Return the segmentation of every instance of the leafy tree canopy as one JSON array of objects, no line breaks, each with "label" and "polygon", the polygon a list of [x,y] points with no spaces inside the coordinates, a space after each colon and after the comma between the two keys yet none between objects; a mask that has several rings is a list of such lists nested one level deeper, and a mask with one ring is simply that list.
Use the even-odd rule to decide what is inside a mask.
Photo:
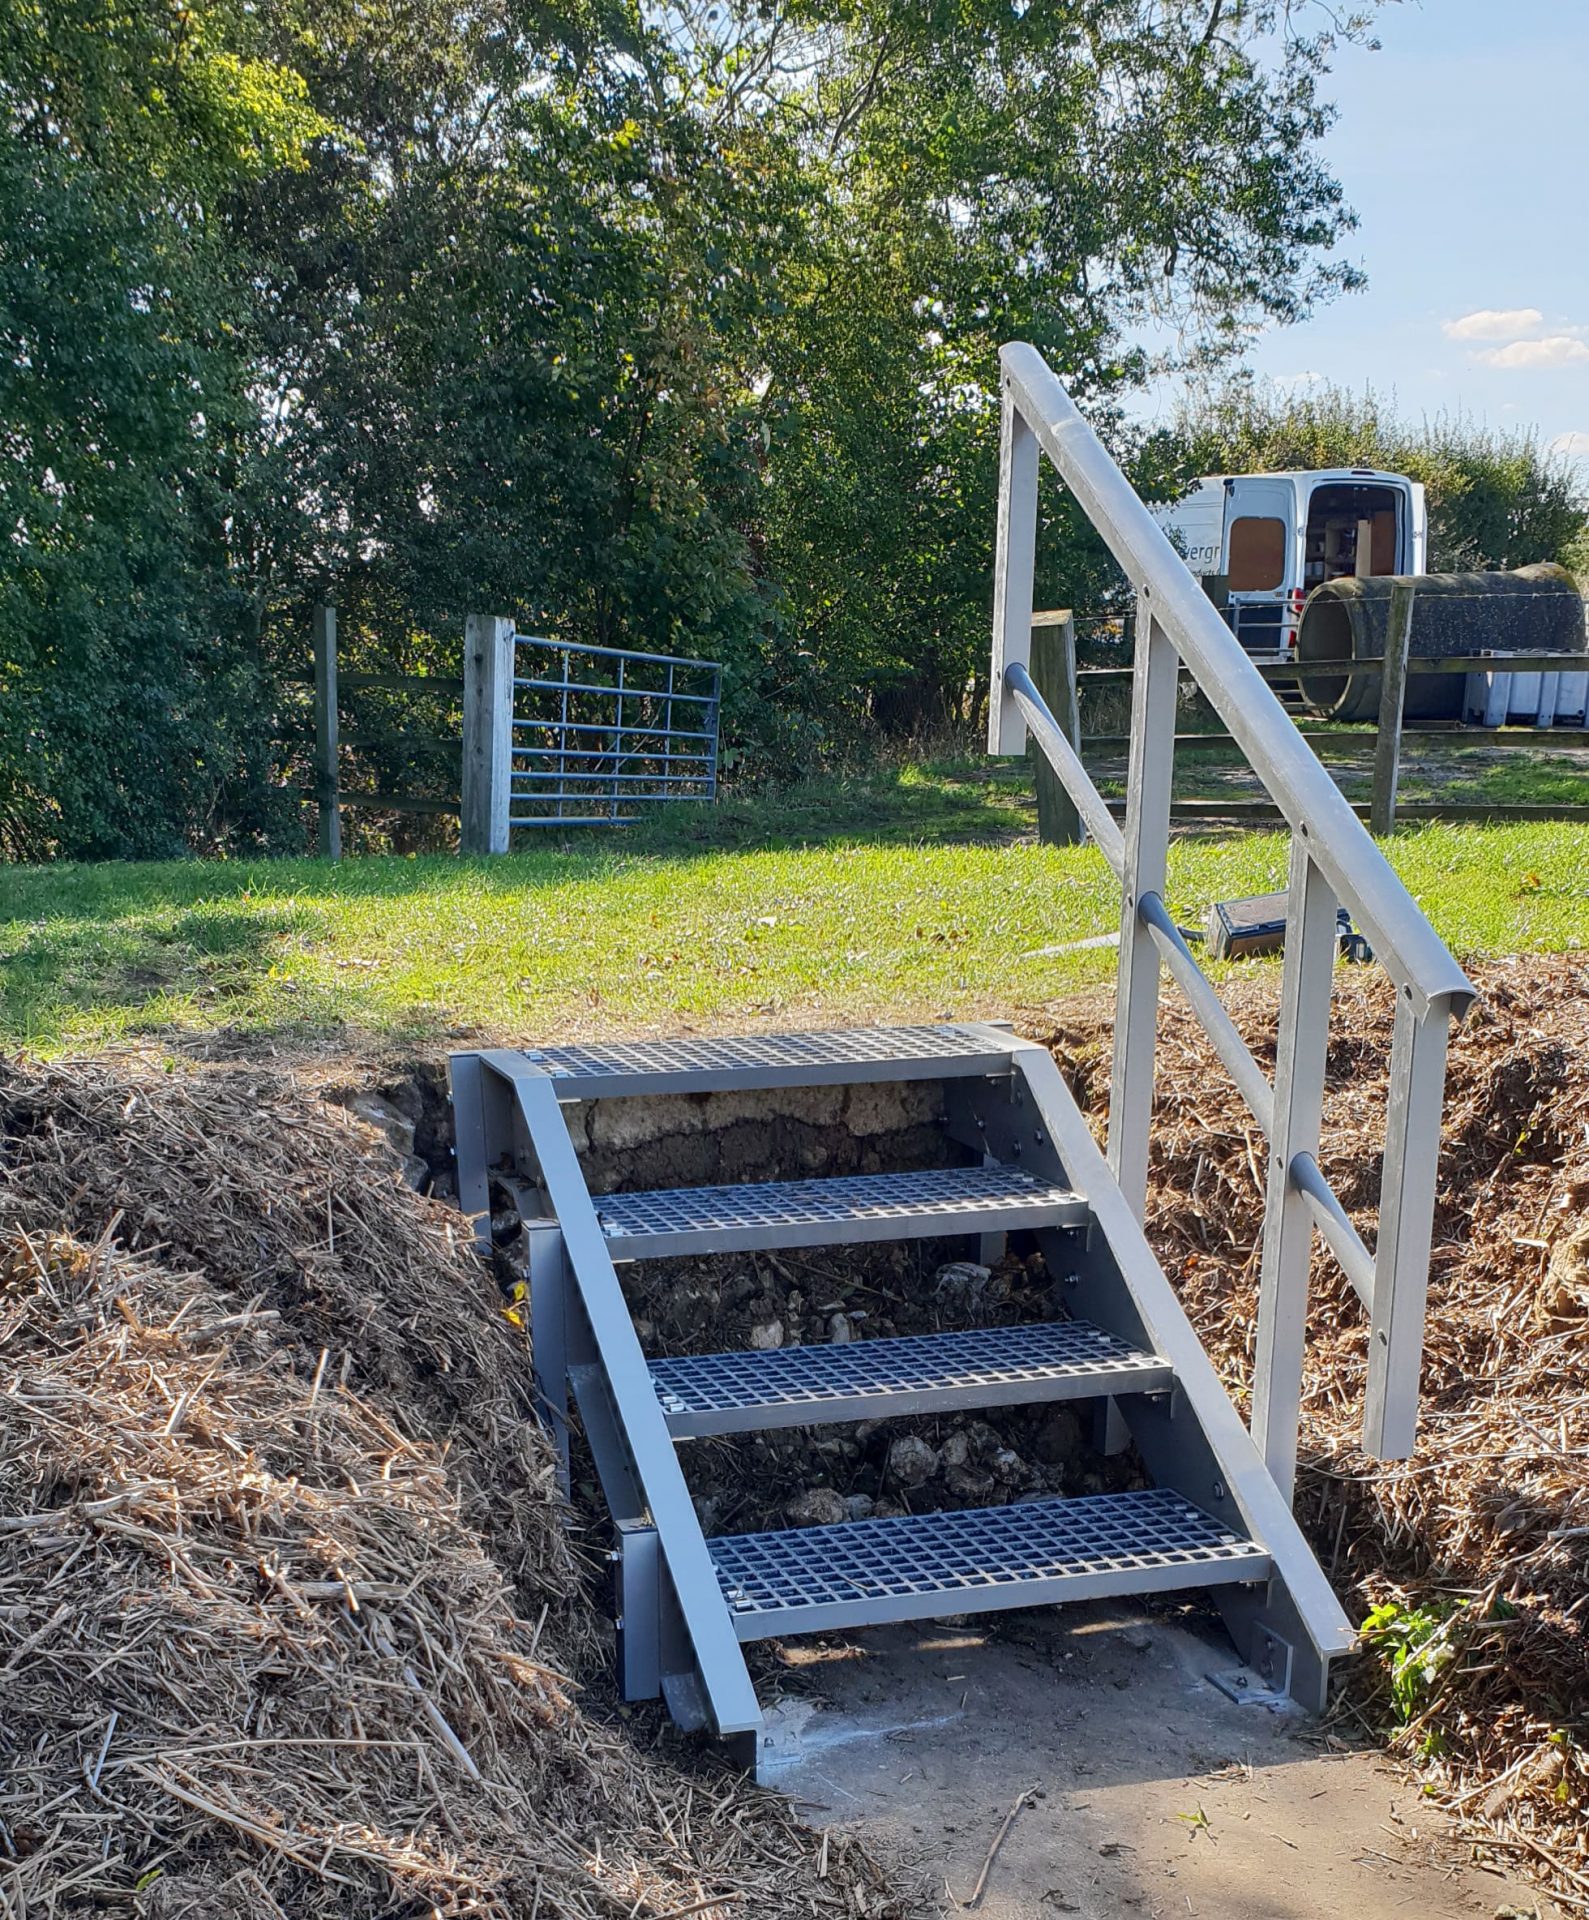
[{"label": "leafy tree canopy", "polygon": [[[0,560],[0,833],[13,852],[133,853],[278,840],[294,831],[280,800],[282,676],[302,666],[309,602],[334,597],[351,643],[410,668],[446,669],[469,608],[503,607],[545,630],[725,659],[731,734],[762,765],[805,763],[874,723],[905,725],[966,709],[985,649],[1000,341],[1030,337],[1061,367],[1106,432],[1145,364],[1132,330],[1148,314],[1175,320],[1189,364],[1220,365],[1258,319],[1294,320],[1355,281],[1335,250],[1352,219],[1319,153],[1331,49],[1368,22],[1283,0],[192,0],[15,0],[0,32],[0,406],[8,544]],[[1085,603],[1107,576],[1097,544],[1058,502],[1048,534],[1051,590]],[[395,723],[384,748],[393,767],[413,750]]]}]

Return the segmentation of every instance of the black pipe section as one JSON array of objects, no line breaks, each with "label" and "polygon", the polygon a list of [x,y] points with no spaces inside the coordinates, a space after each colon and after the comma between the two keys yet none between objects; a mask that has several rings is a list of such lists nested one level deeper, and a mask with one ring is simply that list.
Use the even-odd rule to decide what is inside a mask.
[{"label": "black pipe section", "polygon": [[[1584,603],[1570,573],[1554,563],[1540,563],[1509,572],[1468,572],[1412,576],[1415,595],[1409,653],[1418,658],[1458,657],[1486,652],[1583,652],[1586,645]],[[1304,698],[1317,711],[1343,722],[1378,720],[1382,676],[1358,664],[1383,660],[1394,576],[1336,579],[1317,588],[1304,606],[1297,635],[1299,678]],[[1407,679],[1404,716],[1408,722],[1461,719],[1465,683],[1462,675],[1412,674]]]}]

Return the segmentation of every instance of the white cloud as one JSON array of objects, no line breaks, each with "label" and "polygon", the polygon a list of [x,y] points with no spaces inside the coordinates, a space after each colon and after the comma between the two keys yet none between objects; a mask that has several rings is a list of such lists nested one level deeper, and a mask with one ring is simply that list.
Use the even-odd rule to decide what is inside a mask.
[{"label": "white cloud", "polygon": [[1484,364],[1498,369],[1556,369],[1589,362],[1589,342],[1569,334],[1558,334],[1535,340],[1517,339],[1504,346],[1481,351],[1475,357]]},{"label": "white cloud", "polygon": [[1589,459],[1589,431],[1573,430],[1558,435],[1548,443],[1548,452],[1570,459]]},{"label": "white cloud", "polygon": [[1272,384],[1277,388],[1288,391],[1323,384],[1326,378],[1324,374],[1315,370],[1305,370],[1292,374],[1277,374],[1272,377]]},{"label": "white cloud", "polygon": [[1448,338],[1464,341],[1504,341],[1535,333],[1543,323],[1543,314],[1536,308],[1507,310],[1482,309],[1442,323],[1442,330]]}]

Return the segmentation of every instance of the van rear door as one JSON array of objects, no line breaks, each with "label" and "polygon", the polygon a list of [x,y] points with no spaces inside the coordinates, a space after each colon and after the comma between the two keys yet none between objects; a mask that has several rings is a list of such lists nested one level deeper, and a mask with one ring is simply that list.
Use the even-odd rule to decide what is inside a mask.
[{"label": "van rear door", "polygon": [[1291,591],[1300,584],[1295,484],[1288,478],[1273,476],[1238,477],[1226,480],[1224,543],[1224,569],[1228,582],[1228,618],[1246,650],[1256,654],[1278,655],[1290,651],[1289,632],[1293,627]]}]

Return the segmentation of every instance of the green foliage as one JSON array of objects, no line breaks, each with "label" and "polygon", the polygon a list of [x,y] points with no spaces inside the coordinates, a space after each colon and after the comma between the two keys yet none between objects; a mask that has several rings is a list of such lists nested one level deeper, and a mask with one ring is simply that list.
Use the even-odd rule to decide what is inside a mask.
[{"label": "green foliage", "polygon": [[2,39],[6,131],[0,157],[0,508],[12,536],[0,552],[0,851],[166,854],[216,832],[223,795],[236,823],[262,831],[273,816],[264,788],[268,754],[246,583],[238,575],[229,527],[238,470],[249,462],[260,429],[239,337],[248,307],[225,236],[211,223],[211,195],[243,178],[302,162],[303,142],[319,128],[298,76],[242,54],[219,7],[200,20],[174,7],[117,8],[87,0],[47,0],[11,13]]},{"label": "green foliage", "polygon": [[[1304,6],[1170,0],[673,0],[19,0],[0,23],[0,505],[12,536],[0,558],[0,851],[25,856],[249,849],[295,831],[278,788],[293,751],[277,747],[315,598],[338,602],[350,665],[454,672],[464,613],[498,607],[553,633],[724,659],[729,754],[748,767],[785,771],[830,760],[859,735],[963,716],[980,698],[993,527],[997,344],[1024,335],[1055,356],[1106,431],[1142,366],[1128,333],[1146,312],[1178,317],[1191,358],[1218,364],[1254,318],[1293,318],[1354,280],[1330,250],[1351,219],[1317,150],[1330,115],[1320,93],[1339,23]],[[1044,596],[1096,604],[1113,578],[1097,541],[1061,500],[1045,528]],[[397,785],[415,758],[401,725],[370,724],[372,777]]]},{"label": "green foliage", "polygon": [[[1106,430],[1117,424],[1110,402],[1143,372],[1125,331],[1149,310],[1179,314],[1194,351],[1218,356],[1244,319],[1297,315],[1352,276],[1318,260],[1349,220],[1313,149],[1329,118],[1315,95],[1323,45],[1292,40],[1277,70],[1259,64],[1254,16],[1223,32],[1219,8],[1181,4],[1065,5],[1023,8],[945,0],[868,0],[804,12],[829,23],[828,60],[813,94],[829,180],[801,270],[787,276],[787,315],[771,333],[769,554],[824,687],[853,686],[897,726],[929,725],[976,706],[983,689],[997,446],[996,351],[1004,339],[1029,338],[1051,356]],[[1114,567],[1073,503],[1047,488],[1040,591],[1050,604],[1101,605],[1115,585]]]},{"label": "green foliage", "polygon": [[1402,473],[1425,484],[1428,494],[1430,571],[1517,567],[1548,559],[1582,569],[1589,558],[1589,496],[1570,462],[1543,449],[1536,435],[1527,430],[1495,431],[1461,415],[1443,415],[1414,424],[1401,421],[1371,389],[1357,394],[1328,384],[1286,394],[1243,378],[1215,391],[1160,438],[1150,454],[1165,481],[1182,483],[1201,474],[1364,465]]},{"label": "green foliage", "polygon": [[1360,1628],[1362,1640],[1377,1651],[1387,1672],[1391,1701],[1399,1724],[1407,1725],[1422,1711],[1441,1676],[1457,1657],[1459,1636],[1467,1621],[1463,1603],[1411,1608],[1386,1601],[1372,1608]]}]

